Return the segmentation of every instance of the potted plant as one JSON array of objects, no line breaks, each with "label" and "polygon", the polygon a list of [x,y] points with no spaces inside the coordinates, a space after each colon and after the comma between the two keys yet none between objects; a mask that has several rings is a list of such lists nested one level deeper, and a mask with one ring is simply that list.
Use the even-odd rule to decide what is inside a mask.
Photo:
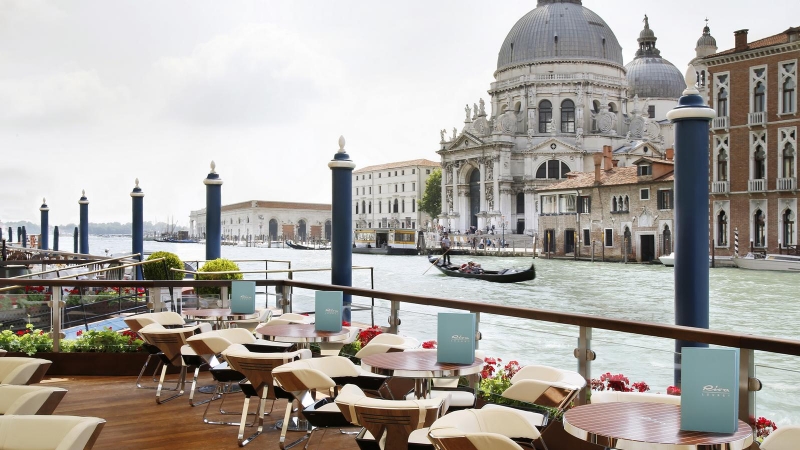
[{"label": "potted plant", "polygon": [[[239,271],[240,269],[238,265],[232,261],[222,258],[218,258],[203,265],[195,275],[195,280],[239,280],[243,279],[242,273],[218,274],[205,272],[226,272]],[[197,287],[195,290],[198,295],[220,295],[220,287]]]},{"label": "potted plant", "polygon": [[[184,265],[181,259],[174,253],[163,251],[158,251],[150,255],[146,261],[152,261],[161,258],[165,260],[143,264],[143,272],[145,280],[182,280],[184,277],[184,273],[171,270],[172,268],[184,270]],[[171,289],[169,288],[154,289],[150,294],[150,303],[149,308],[159,311],[161,310],[162,297],[169,295],[172,300]]]}]

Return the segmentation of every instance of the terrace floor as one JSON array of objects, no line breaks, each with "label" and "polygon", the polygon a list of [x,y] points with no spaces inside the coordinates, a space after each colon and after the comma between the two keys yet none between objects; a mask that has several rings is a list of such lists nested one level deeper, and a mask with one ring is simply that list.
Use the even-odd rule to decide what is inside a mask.
[{"label": "terrace floor", "polygon": [[[53,377],[41,383],[65,388],[69,391],[55,411],[56,415],[72,415],[100,417],[107,421],[94,447],[95,450],[151,449],[178,450],[184,449],[199,450],[237,449],[238,426],[212,425],[203,423],[202,418],[206,406],[191,407],[188,403],[188,392],[181,397],[161,405],[155,404],[155,390],[135,389],[135,377]],[[244,448],[277,450],[280,431],[271,426],[278,418],[282,418],[285,411],[286,401],[278,400],[272,414],[266,417],[264,433]],[[325,433],[315,432],[309,448],[314,449],[321,448],[319,444],[324,438],[324,450],[358,449],[353,436],[341,434],[336,430],[329,430]],[[240,410],[243,399],[241,393],[233,396],[224,404],[229,409]],[[207,373],[201,373],[201,385],[212,384],[211,376]],[[302,434],[289,432],[286,440],[298,439]],[[255,427],[249,427],[245,430],[247,437],[255,432]],[[207,395],[200,394],[195,399],[207,398]],[[256,401],[252,401],[250,410],[254,410]]]}]

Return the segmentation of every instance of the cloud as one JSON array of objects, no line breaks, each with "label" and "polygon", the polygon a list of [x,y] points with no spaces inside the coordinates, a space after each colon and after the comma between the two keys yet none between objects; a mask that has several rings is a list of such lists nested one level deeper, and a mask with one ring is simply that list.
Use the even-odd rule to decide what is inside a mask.
[{"label": "cloud", "polygon": [[247,24],[195,47],[190,56],[163,58],[156,63],[151,81],[159,85],[155,89],[164,102],[163,113],[166,117],[196,125],[235,124],[246,125],[282,123],[299,120],[313,111],[314,105],[336,95],[344,77],[343,65],[326,50],[324,43],[270,24]]},{"label": "cloud", "polygon": [[49,75],[34,77],[0,79],[0,102],[3,106],[0,110],[0,126],[40,126],[53,127],[91,121],[100,117],[111,108],[115,108],[117,103],[127,98],[127,90],[123,88],[113,88],[105,85],[95,70],[74,70],[57,72]]}]

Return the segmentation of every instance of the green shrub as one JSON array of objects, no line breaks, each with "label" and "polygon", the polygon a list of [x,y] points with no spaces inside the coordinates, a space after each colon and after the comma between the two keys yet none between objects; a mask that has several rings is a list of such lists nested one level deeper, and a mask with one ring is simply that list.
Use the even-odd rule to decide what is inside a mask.
[{"label": "green shrub", "polygon": [[[239,271],[240,269],[238,265],[232,261],[222,258],[218,258],[203,265],[195,276],[196,280],[239,280],[243,279],[242,273],[232,274],[201,274],[201,272]],[[195,290],[198,295],[220,295],[220,287],[198,287]]]},{"label": "green shrub", "polygon": [[29,323],[24,330],[20,330],[15,332],[8,329],[0,332],[0,348],[12,352],[23,352],[30,356],[38,352],[51,352],[53,348],[53,342],[51,337],[41,329],[34,329],[33,325]]},{"label": "green shrub", "polygon": [[[160,258],[165,258],[165,260],[151,263],[143,265],[143,272],[146,280],[182,280],[185,273],[168,270],[172,268],[184,270],[184,265],[180,258],[175,254],[170,252],[160,251],[152,254],[146,259],[148,261]],[[165,273],[164,267],[165,262],[169,273]]]},{"label": "green shrub", "polygon": [[61,344],[63,352],[77,353],[78,352],[94,352],[117,353],[138,352],[142,351],[142,346],[143,342],[136,333],[128,330],[120,332],[114,331],[111,327],[85,331],[81,330],[77,331],[77,338],[73,340],[64,340]]}]

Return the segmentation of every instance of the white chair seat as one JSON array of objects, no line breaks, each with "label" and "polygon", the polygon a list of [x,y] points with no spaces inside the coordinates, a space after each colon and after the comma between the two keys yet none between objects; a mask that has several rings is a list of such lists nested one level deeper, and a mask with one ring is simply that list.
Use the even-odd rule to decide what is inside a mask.
[{"label": "white chair seat", "polygon": [[543,415],[530,411],[526,411],[517,409],[502,405],[492,404],[486,404],[482,409],[500,408],[514,411],[518,413],[532,426],[537,427],[541,427],[543,424],[545,419]]},{"label": "white chair seat", "polygon": [[[429,393],[429,398],[438,399],[444,399],[448,396],[450,396],[450,401],[449,406],[458,408],[471,407],[475,404],[475,396],[471,392],[456,390],[431,390]],[[412,392],[406,395],[406,400],[414,400],[416,395]]]},{"label": "white chair seat", "polygon": [[429,426],[424,428],[418,429],[411,432],[409,436],[409,441],[408,439],[409,444],[428,445],[432,446],[431,442],[428,438]]}]

